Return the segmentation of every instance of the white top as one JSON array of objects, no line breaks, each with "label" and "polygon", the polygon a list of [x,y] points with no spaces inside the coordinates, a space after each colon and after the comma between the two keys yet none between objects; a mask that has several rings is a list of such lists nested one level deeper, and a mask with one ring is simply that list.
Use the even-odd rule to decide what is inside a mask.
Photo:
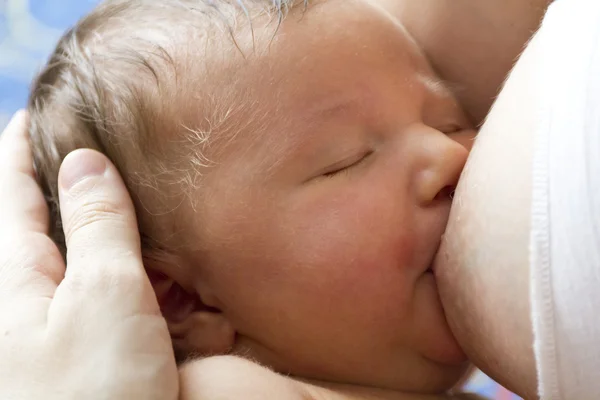
[{"label": "white top", "polygon": [[600,0],[558,0],[550,8],[538,34],[543,57],[539,66],[542,92],[533,169],[533,191],[531,241],[531,304],[540,397],[544,400],[600,400]]}]

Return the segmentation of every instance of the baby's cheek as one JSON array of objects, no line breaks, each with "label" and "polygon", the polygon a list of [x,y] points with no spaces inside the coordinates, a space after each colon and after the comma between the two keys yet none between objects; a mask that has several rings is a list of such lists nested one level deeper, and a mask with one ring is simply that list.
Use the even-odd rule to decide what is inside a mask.
[{"label": "baby's cheek", "polygon": [[[386,301],[396,307],[409,295],[407,285],[416,270],[415,255],[417,233],[411,231],[412,221],[402,204],[387,191],[376,191],[371,186],[370,190],[352,190],[333,197],[319,197],[303,203],[286,217],[285,224],[278,224],[279,239],[289,244],[288,260],[283,263],[304,266],[298,273],[309,273],[314,284],[326,289],[329,295],[369,305]],[[377,305],[382,308],[389,308],[387,304]]]},{"label": "baby's cheek", "polygon": [[403,253],[388,246],[382,246],[366,237],[359,243],[350,244],[342,243],[337,243],[331,246],[327,253],[323,255],[321,273],[319,278],[323,287],[327,287],[330,296],[344,303],[348,308],[349,313],[364,312],[363,319],[367,313],[370,318],[384,319],[392,315],[399,317],[404,314],[403,310],[409,303],[412,293],[410,282],[411,278],[405,265],[408,260],[398,255]]}]

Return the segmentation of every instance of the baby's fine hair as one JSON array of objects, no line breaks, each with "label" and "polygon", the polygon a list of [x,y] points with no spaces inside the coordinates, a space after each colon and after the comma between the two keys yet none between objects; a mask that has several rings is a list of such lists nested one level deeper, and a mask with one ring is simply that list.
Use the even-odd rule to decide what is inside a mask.
[{"label": "baby's fine hair", "polygon": [[[194,74],[186,63],[175,61],[187,57],[191,46],[201,60],[204,56],[202,49],[212,40],[230,39],[238,49],[235,34],[238,24],[252,20],[256,15],[267,15],[278,25],[289,10],[298,3],[306,5],[306,1],[284,0],[109,0],[104,2],[63,35],[45,66],[33,84],[28,104],[31,119],[30,132],[36,172],[50,208],[50,235],[64,254],[66,250],[60,215],[57,184],[59,167],[67,153],[80,148],[91,148],[106,154],[120,172],[135,204],[144,246],[152,242],[152,234],[147,232],[154,216],[168,211],[155,205],[149,209],[142,199],[151,197],[164,205],[170,204],[198,182],[200,171],[208,162],[202,154],[214,127],[222,123],[228,106],[220,103],[228,99],[213,99],[207,91],[198,90],[210,105],[206,110],[188,110],[189,122],[185,117],[183,93],[189,94],[189,86],[198,83],[187,80],[186,75],[198,75],[194,64]],[[204,121],[204,128],[191,126],[193,118]],[[210,64],[204,61],[203,71],[210,71]]]}]

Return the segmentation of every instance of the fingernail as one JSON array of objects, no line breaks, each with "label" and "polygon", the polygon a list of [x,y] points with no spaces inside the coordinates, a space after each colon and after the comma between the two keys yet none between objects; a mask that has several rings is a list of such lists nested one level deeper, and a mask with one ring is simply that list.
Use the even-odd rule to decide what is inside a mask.
[{"label": "fingernail", "polygon": [[87,178],[103,175],[107,167],[105,157],[95,151],[87,149],[81,149],[70,153],[64,160],[61,167],[60,178],[60,185],[65,190],[70,190],[79,182]]}]

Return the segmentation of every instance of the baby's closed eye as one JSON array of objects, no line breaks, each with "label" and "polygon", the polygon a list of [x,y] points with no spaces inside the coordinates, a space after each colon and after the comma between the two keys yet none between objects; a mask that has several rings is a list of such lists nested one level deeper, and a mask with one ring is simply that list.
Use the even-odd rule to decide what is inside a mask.
[{"label": "baby's closed eye", "polygon": [[372,149],[364,152],[358,153],[329,166],[325,170],[321,175],[325,177],[334,177],[342,173],[346,173],[347,172],[354,167],[358,166],[368,159],[373,153]]}]

